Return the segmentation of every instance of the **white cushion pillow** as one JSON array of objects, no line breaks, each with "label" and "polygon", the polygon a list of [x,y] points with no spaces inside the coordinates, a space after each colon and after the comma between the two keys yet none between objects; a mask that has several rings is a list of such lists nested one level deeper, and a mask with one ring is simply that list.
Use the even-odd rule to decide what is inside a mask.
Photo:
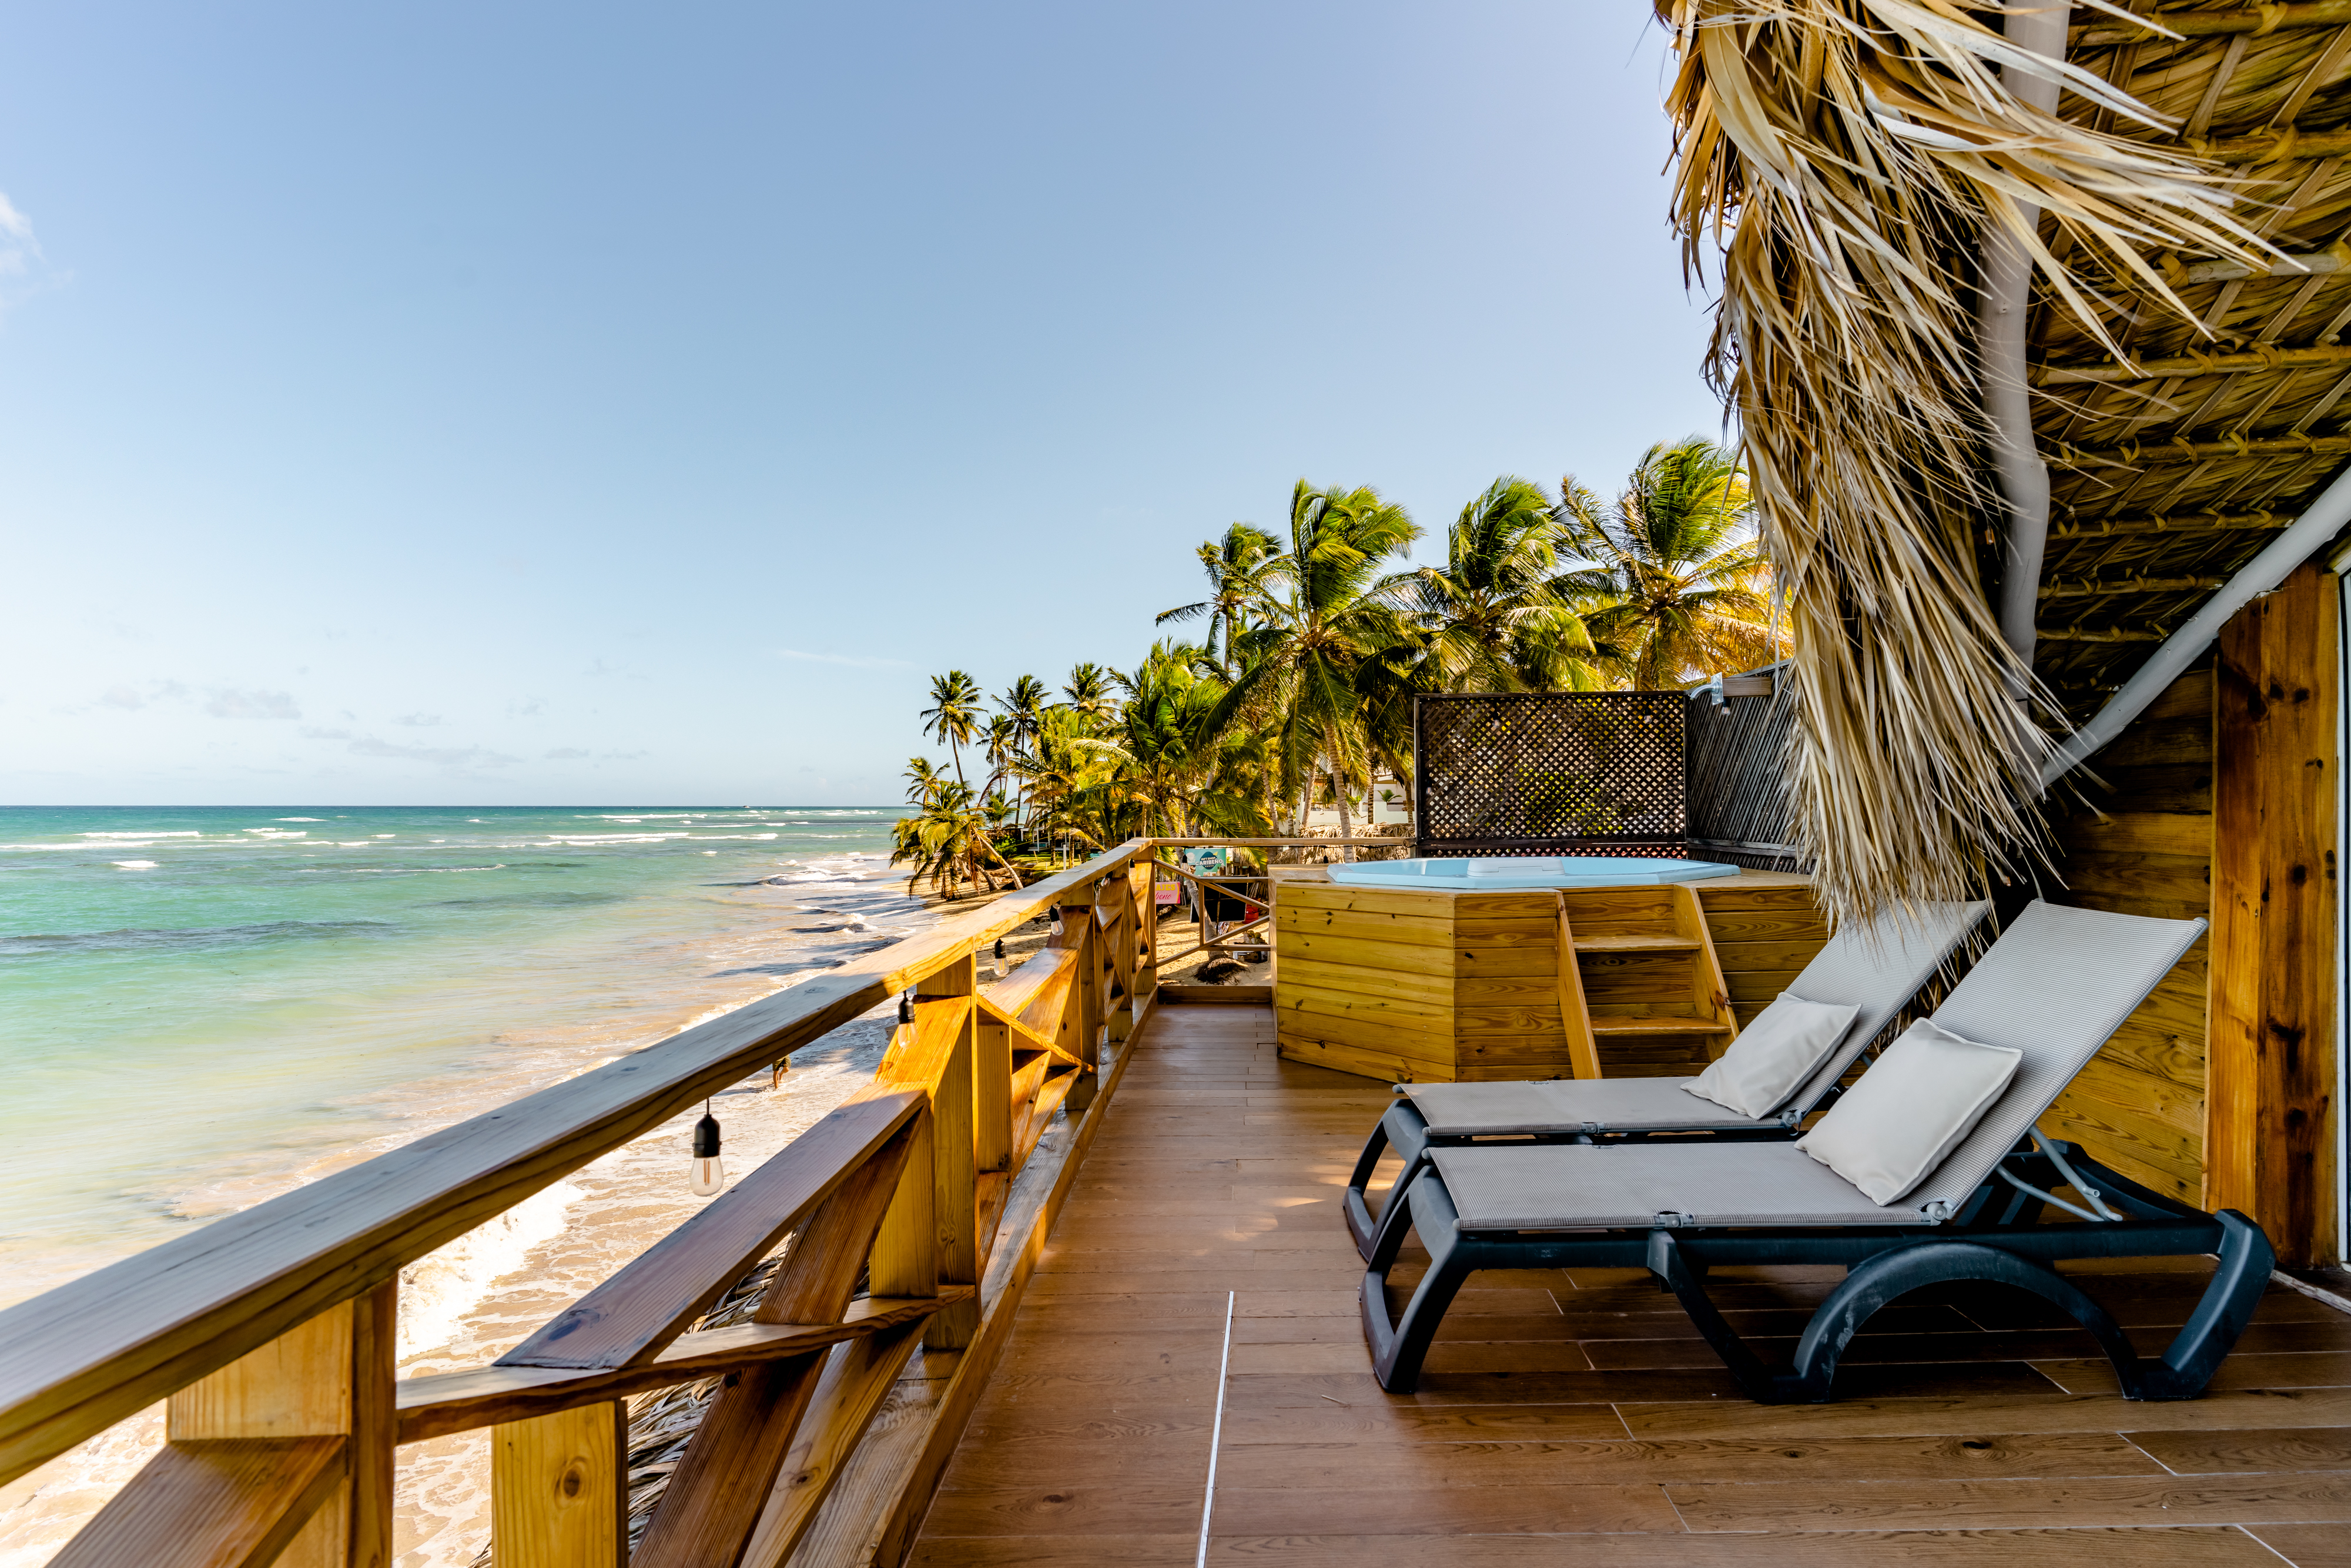
[{"label": "white cushion pillow", "polygon": [[1909,1192],[1938,1168],[2001,1094],[2018,1070],[2022,1051],[1969,1040],[1922,1019],[1901,1035],[1796,1145],[1853,1184],[1875,1203],[1886,1206]]},{"label": "white cushion pillow", "polygon": [[1722,1057],[1712,1062],[1698,1079],[1681,1084],[1684,1090],[1759,1121],[1775,1112],[1814,1073],[1844,1038],[1861,1009],[1856,1005],[1813,1003],[1785,990],[1738,1035]]}]

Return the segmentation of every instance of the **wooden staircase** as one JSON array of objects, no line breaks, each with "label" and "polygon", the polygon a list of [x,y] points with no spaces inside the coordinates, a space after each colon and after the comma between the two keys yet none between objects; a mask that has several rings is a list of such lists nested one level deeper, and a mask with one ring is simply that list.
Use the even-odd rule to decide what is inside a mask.
[{"label": "wooden staircase", "polygon": [[1682,1076],[1695,1073],[1722,1053],[1738,1033],[1726,984],[1695,889],[1680,883],[1645,887],[1558,891],[1557,972],[1560,1008],[1574,1076]]}]

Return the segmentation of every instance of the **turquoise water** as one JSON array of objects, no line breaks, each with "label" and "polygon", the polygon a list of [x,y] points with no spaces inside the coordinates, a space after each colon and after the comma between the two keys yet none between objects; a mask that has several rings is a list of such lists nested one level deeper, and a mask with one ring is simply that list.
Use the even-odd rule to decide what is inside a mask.
[{"label": "turquoise water", "polygon": [[925,918],[885,864],[893,809],[0,809],[0,1303],[19,1299],[210,1218],[597,1063],[910,931]]}]

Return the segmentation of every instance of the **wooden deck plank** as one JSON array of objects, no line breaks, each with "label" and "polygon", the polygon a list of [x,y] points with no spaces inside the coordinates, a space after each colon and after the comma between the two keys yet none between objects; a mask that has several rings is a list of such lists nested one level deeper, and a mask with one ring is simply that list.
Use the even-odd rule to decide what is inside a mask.
[{"label": "wooden deck plank", "polygon": [[[1887,1562],[2051,1568],[2108,1555],[2143,1568],[2227,1568],[2286,1562],[2351,1566],[2351,1319],[2283,1289],[2270,1294],[2210,1396],[2170,1405],[2122,1402],[2080,1333],[2021,1295],[1956,1292],[1893,1306],[1853,1342],[1834,1405],[1766,1407],[1745,1401],[1673,1301],[1641,1270],[1536,1270],[1475,1276],[1456,1303],[1415,1396],[1385,1396],[1372,1378],[1357,1318],[1361,1267],[1342,1228],[1338,1200],[1362,1137],[1392,1099],[1384,1085],[1280,1059],[1268,1008],[1162,1009],[1138,1033],[1134,1056],[910,1561],[922,1566],[1193,1563],[1219,1390],[1224,1433],[1207,1562],[1238,1567],[1270,1556],[1309,1568],[1546,1568],[1566,1559],[1599,1568],[1872,1568]],[[2158,1349],[2194,1306],[2210,1262],[2116,1260],[2072,1270],[2147,1350]],[[1798,1333],[1841,1270],[1721,1269],[1716,1295],[1733,1322],[1768,1347]],[[1228,1307],[1231,1364],[1218,1381]]]}]

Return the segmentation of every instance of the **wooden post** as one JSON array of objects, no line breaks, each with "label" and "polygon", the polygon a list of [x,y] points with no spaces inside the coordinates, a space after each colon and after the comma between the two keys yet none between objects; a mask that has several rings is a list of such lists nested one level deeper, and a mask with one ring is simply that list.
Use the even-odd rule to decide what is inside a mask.
[{"label": "wooden post", "polygon": [[976,1018],[976,1051],[974,1065],[974,1140],[976,1169],[983,1173],[1008,1172],[1011,1163],[1014,1107],[1011,1103],[1011,1081],[1013,1070],[1012,1031],[1008,1025],[983,1015]]},{"label": "wooden post", "polygon": [[2206,1206],[2240,1208],[2263,1226],[2283,1263],[2308,1264],[2334,1255],[2333,1153],[2336,862],[2336,579],[2305,564],[2274,593],[2247,605],[2221,632],[2217,686],[2206,1160]]},{"label": "wooden post", "polygon": [[923,1297],[937,1295],[938,1277],[935,1117],[925,1108],[910,1126],[910,1154],[878,1230],[870,1262],[870,1290],[874,1296]]},{"label": "wooden post", "polygon": [[1146,1002],[1156,993],[1158,962],[1157,910],[1158,862],[1155,857],[1144,857],[1138,862],[1141,871],[1141,913],[1142,926],[1138,944],[1139,955],[1136,990],[1139,998]]},{"label": "wooden post", "polygon": [[281,1568],[386,1568],[391,1559],[390,1506],[395,1434],[393,1336],[397,1281],[329,1310],[212,1375],[171,1396],[166,1407],[166,1437],[172,1444],[225,1438],[283,1438],[340,1435],[345,1438],[345,1475],[276,1560]]},{"label": "wooden post", "polygon": [[1065,1015],[1065,1028],[1073,1038],[1064,1041],[1072,1053],[1091,1070],[1099,1061],[1098,1039],[1102,1019],[1102,977],[1092,904],[1068,904],[1059,910],[1064,934],[1054,942],[1057,947],[1074,947],[1079,955]]},{"label": "wooden post", "polygon": [[1110,1040],[1120,1043],[1131,1033],[1134,1013],[1135,941],[1138,923],[1130,873],[1123,871],[1099,885],[1099,896],[1106,900],[1111,917],[1106,933],[1110,976],[1108,988],[1110,999],[1106,1009]]},{"label": "wooden post", "polygon": [[497,1568],[623,1568],[627,1559],[627,1420],[625,1401],[614,1400],[496,1426],[492,1436],[492,1542]]},{"label": "wooden post", "polygon": [[[935,1198],[938,1244],[937,1282],[977,1285],[979,1279],[978,1197],[977,1180],[979,1137],[977,1127],[977,1008],[969,1009],[950,1063],[941,1075],[933,1100]],[[956,1349],[967,1344],[980,1320],[977,1296],[942,1309],[928,1322],[924,1343],[931,1349]],[[975,997],[977,991],[976,954],[969,953],[916,984],[918,1005],[921,1000]],[[1008,1040],[1003,1090],[1008,1099]],[[1009,1139],[1008,1109],[1005,1142]]]}]

